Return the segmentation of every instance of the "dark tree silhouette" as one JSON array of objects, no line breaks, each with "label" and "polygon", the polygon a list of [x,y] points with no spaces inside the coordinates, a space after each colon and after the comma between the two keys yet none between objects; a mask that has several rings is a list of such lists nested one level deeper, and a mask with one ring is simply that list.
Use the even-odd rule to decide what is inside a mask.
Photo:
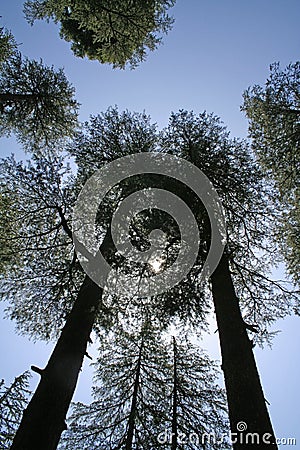
[{"label": "dark tree silhouette", "polygon": [[[93,391],[94,401],[89,405],[78,403],[74,405],[69,421],[69,429],[64,435],[59,448],[76,450],[93,448],[111,450],[116,448],[129,450],[138,449],[153,450],[159,448],[180,449],[185,448],[192,449],[207,448],[207,444],[211,443],[210,448],[224,448],[225,438],[222,443],[220,437],[228,435],[228,426],[226,418],[225,396],[223,390],[215,384],[216,372],[214,363],[189,340],[174,338],[174,344],[170,343],[170,336],[166,335],[162,337],[160,330],[156,329],[146,321],[140,329],[129,333],[119,329],[115,330],[111,337],[103,343],[99,350],[99,356],[95,365],[97,384]],[[193,432],[194,438],[188,439]],[[212,434],[217,437],[214,442]]]},{"label": "dark tree silhouette", "polygon": [[5,386],[4,380],[0,380],[0,450],[8,450],[10,447],[17,428],[21,420],[22,414],[28,400],[30,394],[29,387],[29,380],[30,376],[29,372],[26,372],[14,379],[10,386]]}]

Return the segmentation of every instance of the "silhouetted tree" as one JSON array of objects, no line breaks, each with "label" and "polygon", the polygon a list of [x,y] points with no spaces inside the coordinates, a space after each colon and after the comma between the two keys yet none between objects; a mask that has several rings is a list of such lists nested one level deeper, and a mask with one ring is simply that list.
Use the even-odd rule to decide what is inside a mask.
[{"label": "silhouetted tree", "polygon": [[14,379],[10,386],[5,386],[4,380],[0,380],[0,450],[8,450],[10,447],[17,428],[21,420],[23,411],[27,403],[30,394],[29,387],[29,380],[30,374],[26,372]]},{"label": "silhouetted tree", "polygon": [[166,377],[163,364],[166,358],[166,351],[157,333],[153,333],[147,325],[134,333],[118,330],[102,342],[96,364],[96,385],[93,389],[94,402],[90,405],[76,404],[69,420],[70,426],[63,438],[61,448],[87,449],[92,447],[102,449],[156,449],[158,428],[164,419],[164,393],[166,389]]},{"label": "silhouetted tree", "polygon": [[171,382],[171,425],[170,429],[171,433],[168,441],[172,450],[191,449],[191,450],[211,448],[212,449],[223,448],[228,445],[229,427],[226,418],[227,409],[224,390],[217,385],[216,380],[218,373],[215,363],[209,359],[207,355],[188,339],[186,340],[179,337],[173,337],[171,356],[173,360],[171,366],[172,373]]},{"label": "silhouetted tree", "polygon": [[[93,390],[94,401],[89,405],[75,404],[69,421],[70,427],[63,437],[60,449],[86,449],[90,448],[107,449],[117,448],[127,450],[138,449],[153,450],[158,448],[173,449],[187,448],[192,449],[207,448],[205,437],[209,439],[208,433],[216,435],[216,442],[222,436],[228,434],[228,428],[224,413],[225,407],[224,391],[215,384],[216,372],[214,364],[194,345],[181,339],[178,347],[170,345],[170,339],[161,337],[159,332],[147,323],[139,332],[129,333],[117,329],[101,349],[96,365],[96,380],[98,385]],[[212,440],[210,448],[223,448]],[[184,437],[186,442],[183,447]]]}]

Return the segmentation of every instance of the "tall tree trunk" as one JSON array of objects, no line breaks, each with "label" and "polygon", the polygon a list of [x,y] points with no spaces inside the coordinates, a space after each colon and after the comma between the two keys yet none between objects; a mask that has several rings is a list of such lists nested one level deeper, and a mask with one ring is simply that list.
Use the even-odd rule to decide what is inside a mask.
[{"label": "tall tree trunk", "polygon": [[[79,293],[47,365],[43,370],[33,367],[34,371],[40,373],[41,379],[37,388],[23,415],[22,420],[13,442],[11,450],[56,450],[61,434],[66,427],[65,421],[67,412],[71,402],[92,330],[102,296],[102,289],[86,276],[80,289]],[[111,236],[108,232],[101,247],[102,254],[110,248]]]},{"label": "tall tree trunk", "polygon": [[139,350],[139,354],[136,369],[135,379],[134,384],[134,388],[133,392],[130,412],[128,422],[128,430],[126,440],[126,444],[125,449],[128,450],[132,450],[134,431],[135,422],[137,407],[138,392],[140,381],[140,377],[141,365],[143,345],[144,345],[143,340],[142,341]]},{"label": "tall tree trunk", "polygon": [[173,337],[173,356],[174,354],[173,361],[173,391],[172,412],[172,427],[171,450],[176,450],[177,448],[178,435],[177,416],[178,391],[177,388],[177,350],[175,337]]},{"label": "tall tree trunk", "polygon": [[[233,434],[234,449],[238,450],[250,447],[259,449],[268,448],[277,449],[275,437],[269,415],[253,353],[252,344],[248,336],[245,322],[243,320],[234,287],[227,257],[224,253],[217,268],[211,277],[214,303],[218,327],[222,359],[222,367],[224,374],[229,410],[230,427]],[[260,443],[256,445],[258,437],[249,438],[247,443],[246,439],[247,433],[258,433]],[[238,422],[245,422],[247,429],[243,433],[239,432],[243,425]],[[264,443],[263,436],[267,442]]]}]

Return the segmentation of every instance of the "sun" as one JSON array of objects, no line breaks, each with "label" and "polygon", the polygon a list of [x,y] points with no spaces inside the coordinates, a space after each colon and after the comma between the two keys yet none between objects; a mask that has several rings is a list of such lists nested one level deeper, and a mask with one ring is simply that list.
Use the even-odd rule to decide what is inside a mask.
[{"label": "sun", "polygon": [[164,262],[164,259],[162,258],[157,257],[149,261],[148,264],[149,264],[151,268],[154,273],[158,273],[162,270]]}]

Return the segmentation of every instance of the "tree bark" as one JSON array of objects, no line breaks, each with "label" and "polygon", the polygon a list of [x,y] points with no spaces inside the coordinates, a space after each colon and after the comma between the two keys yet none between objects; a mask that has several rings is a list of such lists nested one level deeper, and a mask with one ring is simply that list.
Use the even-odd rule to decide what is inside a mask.
[{"label": "tree bark", "polygon": [[132,450],[133,441],[134,435],[134,430],[137,407],[137,404],[138,392],[140,381],[140,377],[141,365],[143,345],[144,345],[142,340],[140,347],[138,359],[136,369],[135,379],[134,383],[134,387],[130,411],[128,422],[128,431],[127,433],[125,449],[128,450]]},{"label": "tree bark", "polygon": [[[67,412],[71,402],[86,351],[87,346],[102,296],[102,289],[86,276],[81,287],[77,298],[69,315],[56,345],[45,369],[31,368],[42,376],[37,388],[23,415],[22,420],[10,450],[56,450],[61,434],[66,427],[65,421]],[[101,247],[102,253],[110,248],[111,236],[108,232]]]},{"label": "tree bark", "polygon": [[[213,297],[219,334],[222,359],[222,367],[224,374],[228,402],[230,423],[233,440],[233,449],[238,450],[251,447],[260,449],[267,448],[277,449],[275,437],[266,404],[253,352],[252,343],[249,338],[246,329],[246,325],[242,317],[237,296],[235,292],[227,256],[223,254],[220,263],[211,277]],[[244,432],[238,429],[243,426],[239,422],[244,422],[247,428]],[[247,433],[257,433],[259,437],[247,435]]]},{"label": "tree bark", "polygon": [[173,353],[174,357],[173,362],[173,391],[172,412],[172,427],[171,450],[176,450],[177,448],[178,436],[177,413],[178,394],[177,387],[177,350],[175,337],[173,337]]}]

